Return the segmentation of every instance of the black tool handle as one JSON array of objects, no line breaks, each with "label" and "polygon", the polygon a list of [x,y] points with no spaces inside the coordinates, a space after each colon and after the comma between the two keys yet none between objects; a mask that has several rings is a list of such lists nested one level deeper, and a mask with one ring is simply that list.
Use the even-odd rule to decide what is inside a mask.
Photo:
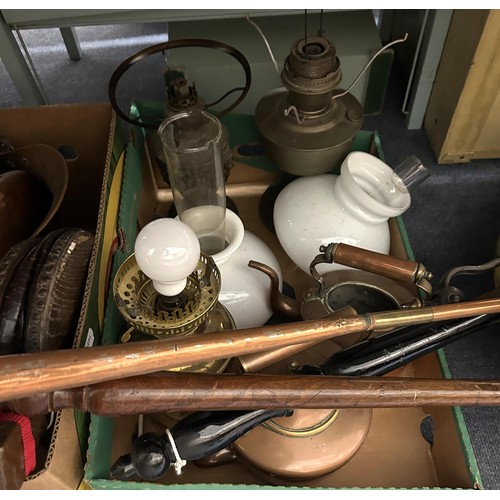
[{"label": "black tool handle", "polygon": [[[398,329],[364,341],[336,353],[327,360],[320,368],[319,372],[328,375],[357,376],[380,376],[404,365],[415,359],[440,348],[486,326],[494,321],[498,321],[498,315],[482,315],[472,318],[443,322],[432,325],[419,325]],[[304,371],[305,367],[300,368]]]},{"label": "black tool handle", "polygon": [[181,460],[191,461],[206,457],[221,450],[255,427],[270,419],[283,416],[291,416],[293,410],[257,410],[253,411],[232,411],[200,412],[192,413],[177,423],[171,430],[171,440],[166,434],[146,433],[133,440],[131,453],[121,456],[113,465],[111,469],[112,478],[120,480],[128,480],[137,475],[145,480],[155,480],[161,477],[177,460],[176,451]]}]

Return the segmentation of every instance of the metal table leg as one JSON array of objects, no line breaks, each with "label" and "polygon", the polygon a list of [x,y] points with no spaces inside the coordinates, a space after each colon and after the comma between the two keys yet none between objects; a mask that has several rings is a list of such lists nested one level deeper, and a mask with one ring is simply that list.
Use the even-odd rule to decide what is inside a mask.
[{"label": "metal table leg", "polygon": [[81,60],[82,53],[78,38],[74,27],[61,27],[60,30],[62,36],[69,56],[71,60]]},{"label": "metal table leg", "polygon": [[43,94],[31,71],[10,28],[0,13],[0,56],[15,86],[19,93],[24,105],[41,105],[46,104]]}]

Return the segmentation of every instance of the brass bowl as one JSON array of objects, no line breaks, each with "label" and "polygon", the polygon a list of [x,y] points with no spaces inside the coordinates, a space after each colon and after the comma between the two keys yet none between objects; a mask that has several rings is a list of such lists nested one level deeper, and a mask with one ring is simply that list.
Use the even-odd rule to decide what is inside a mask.
[{"label": "brass bowl", "polygon": [[173,309],[168,312],[162,310],[157,313],[154,308],[159,295],[153,285],[152,280],[141,271],[133,254],[127,258],[117,271],[113,284],[113,297],[120,312],[127,322],[137,330],[155,337],[161,338],[173,335],[188,335],[195,331],[206,319],[208,315],[217,302],[221,284],[220,273],[212,259],[202,253],[196,269],[188,276],[186,287],[182,293],[187,296],[187,302],[184,306]]}]

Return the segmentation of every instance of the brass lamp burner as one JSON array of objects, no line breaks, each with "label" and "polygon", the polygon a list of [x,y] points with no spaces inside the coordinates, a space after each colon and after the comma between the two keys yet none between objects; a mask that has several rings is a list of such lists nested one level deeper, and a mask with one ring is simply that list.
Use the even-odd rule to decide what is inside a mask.
[{"label": "brass lamp burner", "polygon": [[154,287],[151,279],[145,275],[139,267],[134,254],[127,258],[118,270],[113,285],[113,293],[118,309],[128,323],[140,332],[160,338],[172,335],[188,335],[198,328],[205,321],[217,302],[221,284],[220,274],[212,258],[201,253],[198,264],[193,272],[187,278],[187,285],[181,293],[174,297],[165,297],[159,294]]}]

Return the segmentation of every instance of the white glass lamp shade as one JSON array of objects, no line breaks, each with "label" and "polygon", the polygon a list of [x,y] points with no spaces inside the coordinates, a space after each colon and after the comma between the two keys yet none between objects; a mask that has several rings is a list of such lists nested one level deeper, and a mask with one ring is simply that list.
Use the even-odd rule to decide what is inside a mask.
[{"label": "white glass lamp shade", "polygon": [[282,274],[279,263],[271,249],[258,236],[245,229],[242,221],[232,210],[226,209],[225,237],[227,245],[224,250],[212,256],[221,273],[221,290],[219,294],[219,300],[230,312],[235,322],[237,328],[249,328],[264,325],[271,317],[273,313],[270,301],[271,289],[269,277],[260,271],[247,266],[251,259],[267,265],[274,269],[279,277],[281,289],[282,281]]},{"label": "white glass lamp shade", "polygon": [[154,220],[145,226],[138,234],[135,244],[135,257],[138,265],[144,274],[151,279],[155,288],[161,295],[174,296],[180,293],[186,286],[187,278],[194,270],[199,262],[200,254],[200,246],[197,236],[191,228],[179,220],[167,218]]},{"label": "white glass lamp shade", "polygon": [[[390,247],[390,236],[388,218],[400,215],[410,206],[411,200],[410,194],[406,188],[378,190],[379,186],[388,182],[394,172],[391,168],[375,156],[362,152],[351,152],[342,163],[340,175],[327,174],[303,177],[294,180],[281,191],[276,200],[273,214],[276,233],[282,247],[294,263],[308,275],[311,262],[320,251],[321,246],[340,242],[378,252],[388,254]],[[320,264],[315,268],[321,274],[346,267],[335,264]]]}]

